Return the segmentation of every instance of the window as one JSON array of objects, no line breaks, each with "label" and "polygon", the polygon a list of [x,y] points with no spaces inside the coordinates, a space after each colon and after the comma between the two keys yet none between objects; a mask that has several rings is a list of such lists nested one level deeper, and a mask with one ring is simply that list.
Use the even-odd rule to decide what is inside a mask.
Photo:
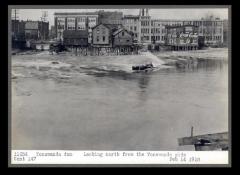
[{"label": "window", "polygon": [[102,40],[103,38],[103,42],[105,42],[105,36],[103,36]]},{"label": "window", "polygon": [[97,36],[97,42],[99,42],[99,36]]},{"label": "window", "polygon": [[56,28],[60,29],[63,29],[64,31],[65,27],[65,18],[57,18],[57,23],[58,27]]},{"label": "window", "polygon": [[67,18],[67,30],[75,30],[75,18]]},{"label": "window", "polygon": [[85,25],[78,25],[78,30],[85,30]]},{"label": "window", "polygon": [[134,31],[138,30],[137,29],[136,25],[135,27],[134,25]]},{"label": "window", "polygon": [[130,26],[130,30],[132,31],[132,26]]},{"label": "window", "polygon": [[101,33],[100,32],[100,29],[98,27],[97,29],[97,34]]},{"label": "window", "polygon": [[122,32],[122,36],[124,36],[124,32]]},{"label": "window", "polygon": [[81,17],[77,18],[77,29],[80,30],[85,30],[86,28],[86,26],[85,17]]}]

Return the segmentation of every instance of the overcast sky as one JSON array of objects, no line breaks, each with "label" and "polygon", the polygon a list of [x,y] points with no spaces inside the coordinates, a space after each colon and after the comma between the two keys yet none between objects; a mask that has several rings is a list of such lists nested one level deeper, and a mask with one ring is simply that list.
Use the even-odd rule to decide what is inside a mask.
[{"label": "overcast sky", "polygon": [[[188,8],[182,9],[184,8],[178,9],[172,9],[174,8],[169,9],[163,8],[165,9],[153,9],[149,8],[149,14],[152,18],[163,19],[200,19],[208,14],[212,14],[217,17],[220,17],[220,19],[228,19],[228,9],[226,8]],[[53,14],[56,12],[92,12],[101,9],[19,9],[18,11],[18,15],[20,20],[40,20],[42,15],[42,11],[46,11],[48,12],[48,16],[47,20],[49,21],[50,25],[53,25],[54,18]],[[110,11],[122,11],[124,15],[138,15],[139,13],[139,9],[103,9],[101,10]]]}]

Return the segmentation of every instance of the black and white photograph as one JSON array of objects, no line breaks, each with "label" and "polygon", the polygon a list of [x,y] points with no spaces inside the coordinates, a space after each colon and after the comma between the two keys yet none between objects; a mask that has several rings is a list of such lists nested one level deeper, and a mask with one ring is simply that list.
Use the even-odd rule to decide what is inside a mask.
[{"label": "black and white photograph", "polygon": [[205,152],[229,152],[231,146],[230,142],[229,89],[229,76],[231,56],[231,22],[229,6],[190,6],[183,7],[173,6],[169,7],[163,6],[87,6],[19,6],[9,6],[9,77],[11,93],[10,119],[10,142],[11,150],[45,150],[96,151],[90,154],[97,155],[97,151],[191,151],[198,153]]}]

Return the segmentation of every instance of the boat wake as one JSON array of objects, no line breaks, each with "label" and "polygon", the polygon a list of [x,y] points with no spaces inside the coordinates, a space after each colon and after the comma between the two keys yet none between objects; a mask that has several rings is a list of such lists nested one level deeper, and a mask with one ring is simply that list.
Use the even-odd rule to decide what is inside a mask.
[{"label": "boat wake", "polygon": [[153,65],[154,67],[158,67],[164,64],[164,61],[160,59],[156,56],[152,54],[152,53],[148,51],[149,52],[144,52],[141,54],[151,59],[149,60]]}]

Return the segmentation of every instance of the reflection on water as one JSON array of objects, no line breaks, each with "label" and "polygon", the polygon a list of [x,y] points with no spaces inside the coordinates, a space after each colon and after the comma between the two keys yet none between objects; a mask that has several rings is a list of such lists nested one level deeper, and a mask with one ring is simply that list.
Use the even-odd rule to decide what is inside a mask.
[{"label": "reflection on water", "polygon": [[139,77],[139,88],[143,89],[147,88],[148,84],[149,84],[150,78],[147,74],[147,76],[145,75],[141,77]]},{"label": "reflection on water", "polygon": [[[13,142],[15,147],[19,149],[64,149],[115,150],[179,150],[177,143],[177,138],[184,137],[190,135],[190,129],[193,125],[195,134],[202,134],[226,131],[228,130],[228,95],[228,65],[226,61],[222,60],[202,60],[195,64],[189,65],[181,68],[175,67],[164,68],[157,71],[147,72],[133,73],[121,71],[110,71],[93,68],[83,68],[77,76],[54,81],[57,79],[40,79],[36,80],[29,78],[19,80],[15,80],[17,85],[26,91],[31,91],[31,95],[27,96],[21,96],[17,95],[13,97],[15,102],[13,119],[16,130],[12,131],[16,138]],[[17,138],[21,138],[22,142]]]},{"label": "reflection on water", "polygon": [[221,70],[222,69],[224,64],[227,64],[227,61],[225,60],[221,60],[205,59],[199,59],[198,61],[191,64],[187,64],[184,68],[177,68],[181,71],[188,71],[186,72],[196,71],[200,69],[205,69],[203,70],[208,71]]}]

